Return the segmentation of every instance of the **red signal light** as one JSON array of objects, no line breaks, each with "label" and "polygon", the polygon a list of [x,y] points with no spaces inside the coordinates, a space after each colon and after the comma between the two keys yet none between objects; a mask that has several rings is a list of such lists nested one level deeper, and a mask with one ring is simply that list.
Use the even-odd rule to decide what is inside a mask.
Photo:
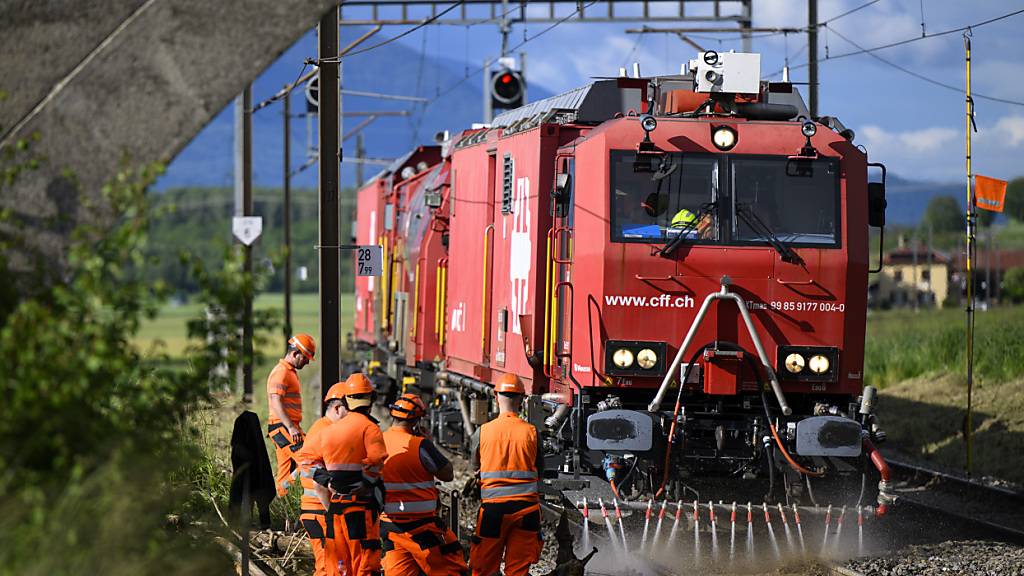
[{"label": "red signal light", "polygon": [[512,80],[512,78],[510,74],[504,74],[500,79],[501,83],[506,84],[510,83]]}]

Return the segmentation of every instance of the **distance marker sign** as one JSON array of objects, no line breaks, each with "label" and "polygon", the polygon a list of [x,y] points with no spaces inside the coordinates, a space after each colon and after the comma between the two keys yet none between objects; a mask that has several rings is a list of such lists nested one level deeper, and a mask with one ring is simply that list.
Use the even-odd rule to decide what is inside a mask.
[{"label": "distance marker sign", "polygon": [[383,266],[382,251],[382,247],[378,245],[361,245],[356,247],[356,276],[381,276]]}]

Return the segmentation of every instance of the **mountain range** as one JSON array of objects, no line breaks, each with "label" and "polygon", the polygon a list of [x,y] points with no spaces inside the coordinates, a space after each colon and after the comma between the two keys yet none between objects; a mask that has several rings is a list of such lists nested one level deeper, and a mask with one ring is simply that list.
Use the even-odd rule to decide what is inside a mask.
[{"label": "mountain range", "polygon": [[[359,96],[343,96],[343,112],[409,111],[409,116],[380,116],[363,130],[367,157],[374,158],[396,158],[416,145],[431,143],[435,133],[444,130],[456,131],[482,119],[482,80],[478,64],[455,60],[438,53],[430,54],[416,50],[400,42],[392,42],[374,49],[345,58],[342,71],[342,86],[347,90],[429,98],[428,104]],[[213,119],[173,161],[156,186],[157,190],[187,187],[231,187],[233,183],[233,139],[234,105],[230,104]],[[283,151],[282,106],[278,101],[253,114],[253,181],[255,186],[280,187],[283,179]],[[956,183],[936,183],[907,179],[890,173],[887,191],[889,224],[912,225],[918,223],[932,197],[947,195],[962,201],[963,185]],[[257,77],[252,87],[254,105],[270,97],[301,74],[305,59],[316,57],[316,36],[311,32],[297,42]],[[300,88],[292,93],[291,149],[293,171],[306,163],[309,150],[316,145],[315,122],[304,115],[306,108],[305,92]],[[316,189],[317,167],[313,165],[293,176],[293,188]],[[345,162],[342,171],[342,185],[354,185],[356,176],[355,164]],[[531,84],[528,91],[531,101],[548,97],[552,92]],[[343,28],[342,46],[365,31],[357,28]],[[347,131],[364,120],[365,116],[343,117],[343,129]],[[355,156],[355,137],[343,143],[345,157]],[[363,173],[367,179],[380,170],[381,165],[365,165]],[[371,46],[380,41],[372,36],[363,46]]]}]

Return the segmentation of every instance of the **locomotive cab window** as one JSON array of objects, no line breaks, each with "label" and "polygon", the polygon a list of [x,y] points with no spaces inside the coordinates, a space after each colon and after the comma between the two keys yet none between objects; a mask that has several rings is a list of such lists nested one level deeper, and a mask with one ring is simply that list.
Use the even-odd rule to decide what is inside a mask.
[{"label": "locomotive cab window", "polygon": [[839,238],[839,163],[834,159],[798,159],[731,156],[730,161],[730,184],[734,216],[732,223],[732,239],[738,243],[770,241],[765,237],[774,235],[782,243],[800,246],[836,246]]},{"label": "locomotive cab window", "polygon": [[665,242],[683,235],[695,242],[710,242],[718,239],[715,203],[717,199],[719,162],[716,157],[673,153],[661,155],[651,162],[652,171],[635,171],[637,153],[630,151],[613,151],[611,157],[611,221],[613,241],[657,243]]}]

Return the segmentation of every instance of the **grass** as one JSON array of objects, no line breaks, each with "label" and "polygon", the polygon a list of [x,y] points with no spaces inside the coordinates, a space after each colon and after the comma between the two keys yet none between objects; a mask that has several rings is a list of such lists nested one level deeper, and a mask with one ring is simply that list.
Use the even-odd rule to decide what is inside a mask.
[{"label": "grass", "polygon": [[[966,382],[965,315],[962,310],[911,311],[895,310],[872,314],[868,322],[865,368],[866,382],[882,389],[879,410],[882,427],[890,434],[887,450],[915,460],[959,470],[966,467],[965,439],[967,392]],[[975,389],[973,397],[973,473],[1024,483],[1024,367],[1024,306],[976,312]]]},{"label": "grass", "polygon": [[[942,310],[914,312],[909,310],[897,310],[873,313],[868,322],[866,344],[865,375],[868,383],[881,388],[909,379],[937,373],[964,375],[966,370],[965,329],[965,314],[962,310],[946,309]],[[1018,306],[976,312],[975,375],[976,381],[983,385],[1007,382],[1024,376],[1024,307]]]},{"label": "grass", "polygon": [[[134,341],[145,351],[154,346],[174,358],[183,357],[187,343],[186,321],[201,315],[201,304],[190,302],[182,304],[168,303],[155,319],[143,323]],[[293,294],[292,303],[292,323],[294,332],[307,332],[314,335],[319,334],[319,298],[318,294]],[[256,309],[277,309],[283,317],[283,294],[260,294],[253,303]],[[342,334],[346,332],[351,324],[353,297],[350,293],[342,296],[343,325]],[[267,355],[277,355],[280,351],[276,343],[260,351]]]}]

